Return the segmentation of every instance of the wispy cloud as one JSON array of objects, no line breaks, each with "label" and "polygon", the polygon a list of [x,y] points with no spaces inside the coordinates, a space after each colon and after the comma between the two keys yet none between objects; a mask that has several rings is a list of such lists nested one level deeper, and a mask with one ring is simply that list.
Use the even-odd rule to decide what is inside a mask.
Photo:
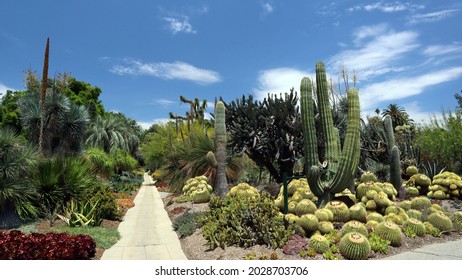
[{"label": "wispy cloud", "polygon": [[188,33],[193,34],[198,33],[193,28],[187,16],[179,16],[175,17],[164,17],[163,20],[167,22],[167,27],[173,34],[182,33]]},{"label": "wispy cloud", "polygon": [[429,56],[435,56],[446,55],[451,54],[462,53],[462,44],[460,43],[452,43],[454,44],[446,45],[433,45],[428,47],[424,49],[423,54]]},{"label": "wispy cloud", "polygon": [[266,15],[271,14],[274,10],[273,6],[270,3],[266,2],[267,3],[262,3],[262,6],[264,15]]},{"label": "wispy cloud", "polygon": [[296,89],[298,93],[301,79],[306,76],[309,77],[314,77],[314,74],[293,68],[275,68],[273,69],[268,69],[260,72],[258,79],[258,88],[255,90],[256,94],[256,98],[261,100],[267,97],[268,93],[272,94],[276,94],[288,92],[292,87]]},{"label": "wispy cloud", "polygon": [[[418,35],[416,32],[408,31],[397,32],[388,29],[387,25],[379,24],[381,25],[365,26],[356,30],[353,35],[356,48],[343,51],[329,59],[328,65],[336,70],[338,70],[345,66],[348,69],[352,69],[357,71],[361,80],[365,80],[371,77],[384,74],[390,72],[399,72],[405,69],[396,62],[406,54],[416,49],[420,45],[417,41]],[[365,39],[370,39],[366,43]]]},{"label": "wispy cloud", "polygon": [[[133,59],[125,59],[120,60],[109,69],[110,72],[119,75],[127,75],[140,76],[145,75],[170,80],[187,80],[202,84],[210,84],[220,82],[221,78],[218,72],[211,70],[198,68],[190,64],[184,62],[178,61],[172,63],[162,62],[148,63]],[[108,61],[108,58],[103,59]]]},{"label": "wispy cloud", "polygon": [[429,87],[457,79],[462,77],[462,67],[453,67],[431,72],[418,76],[399,78],[389,80],[382,82],[371,84],[366,86],[360,90],[361,107],[366,110],[371,109],[374,105],[384,101],[397,100],[420,94]]},{"label": "wispy cloud", "polygon": [[354,6],[347,9],[349,12],[362,11],[368,11],[366,12],[375,11],[380,11],[386,13],[391,13],[407,11],[413,11],[417,9],[421,9],[425,7],[423,5],[419,5],[408,3],[404,3],[397,1],[394,2],[378,2],[369,4],[359,5]]},{"label": "wispy cloud", "polygon": [[440,11],[422,14],[413,14],[410,18],[408,22],[410,23],[408,24],[415,24],[427,22],[434,22],[439,21],[452,16],[460,10],[457,9],[445,9],[447,10],[442,10]]},{"label": "wispy cloud", "polygon": [[171,101],[173,100],[163,99],[157,99],[150,102],[153,104],[159,105],[163,107],[168,107],[170,105],[178,103],[179,102]]}]

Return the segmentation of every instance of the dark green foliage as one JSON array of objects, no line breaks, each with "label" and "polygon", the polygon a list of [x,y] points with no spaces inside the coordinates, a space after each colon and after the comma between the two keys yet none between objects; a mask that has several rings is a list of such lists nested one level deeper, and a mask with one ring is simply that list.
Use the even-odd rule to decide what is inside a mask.
[{"label": "dark green foliage", "polygon": [[218,247],[223,248],[234,245],[247,248],[257,244],[265,244],[273,248],[281,248],[288,240],[293,231],[287,229],[286,223],[269,195],[263,194],[255,198],[228,197],[224,199],[215,199],[209,204],[210,208],[200,219],[204,224],[202,228],[203,234],[209,245],[212,250]]},{"label": "dark green foliage", "polygon": [[37,211],[33,204],[35,196],[35,190],[30,181],[30,172],[36,166],[37,156],[37,152],[34,148],[19,137],[12,129],[0,128],[0,228],[12,226],[18,222],[18,215],[24,218],[35,216]]},{"label": "dark green foliage", "polygon": [[7,90],[5,94],[1,97],[0,110],[0,127],[9,127],[18,133],[22,130],[22,126],[20,116],[20,114],[17,102],[22,96],[26,94],[26,91],[13,91]]},{"label": "dark green foliage", "polygon": [[81,200],[86,192],[90,190],[99,183],[93,171],[91,164],[83,158],[79,157],[69,157],[65,158],[50,158],[44,159],[40,162],[38,167],[32,178],[38,194],[37,203],[41,208],[41,215],[53,221],[56,212],[61,209],[64,205],[72,199]]},{"label": "dark green foliage", "polygon": [[95,185],[92,189],[87,191],[84,196],[84,201],[89,201],[94,204],[98,204],[98,210],[100,214],[101,218],[113,220],[117,220],[121,218],[117,206],[116,200],[111,187],[108,184],[100,183]]},{"label": "dark green foliage", "polygon": [[266,168],[274,179],[278,182],[282,182],[282,174],[285,172],[290,176],[293,172],[296,159],[300,157],[302,153],[302,133],[300,123],[300,115],[297,104],[298,100],[296,92],[292,89],[289,93],[278,95],[270,95],[261,102],[254,99],[252,95],[233,101],[227,105],[226,125],[231,137],[231,141],[230,145],[234,153],[241,154],[245,152],[258,166]]}]

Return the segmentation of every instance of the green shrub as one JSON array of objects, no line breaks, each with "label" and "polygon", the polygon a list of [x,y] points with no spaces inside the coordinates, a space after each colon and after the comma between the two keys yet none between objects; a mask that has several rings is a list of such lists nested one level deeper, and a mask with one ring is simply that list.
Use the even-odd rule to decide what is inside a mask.
[{"label": "green shrub", "polygon": [[283,218],[278,209],[269,195],[265,194],[251,199],[238,196],[234,197],[227,197],[224,199],[213,199],[209,205],[210,209],[201,218],[203,225],[202,229],[203,235],[212,250],[218,247],[224,248],[227,246],[236,245],[242,247],[249,247],[259,244],[265,244],[273,248],[280,248],[287,242],[293,231],[288,229],[288,224]]},{"label": "green shrub", "polygon": [[371,248],[371,250],[375,252],[379,252],[383,254],[387,254],[388,252],[388,246],[391,242],[381,237],[376,233],[374,232],[370,233],[370,234],[368,238]]},{"label": "green shrub", "polygon": [[182,215],[178,217],[173,221],[172,226],[175,231],[177,231],[180,236],[180,238],[186,236],[193,234],[195,230],[199,227],[199,223],[198,218],[200,215],[200,213],[193,213],[187,212]]}]

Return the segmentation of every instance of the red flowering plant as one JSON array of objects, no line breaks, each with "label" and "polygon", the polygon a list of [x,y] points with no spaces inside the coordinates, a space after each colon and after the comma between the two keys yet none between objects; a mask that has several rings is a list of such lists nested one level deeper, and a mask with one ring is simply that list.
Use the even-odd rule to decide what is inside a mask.
[{"label": "red flowering plant", "polygon": [[0,231],[0,259],[5,260],[84,260],[94,258],[96,251],[96,242],[90,236],[82,234],[76,235],[71,235],[64,233],[50,233],[44,234],[34,233],[27,235],[17,230],[13,230],[9,232]]}]

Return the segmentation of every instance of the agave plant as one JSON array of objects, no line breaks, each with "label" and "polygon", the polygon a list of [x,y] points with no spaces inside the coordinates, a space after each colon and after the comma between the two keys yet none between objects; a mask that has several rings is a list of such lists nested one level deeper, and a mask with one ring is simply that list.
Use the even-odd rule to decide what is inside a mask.
[{"label": "agave plant", "polygon": [[36,215],[37,211],[33,204],[35,194],[35,190],[30,183],[29,177],[30,171],[35,167],[37,156],[37,151],[30,145],[21,139],[13,130],[0,128],[0,228],[14,226],[21,221],[19,218],[26,218]]}]

